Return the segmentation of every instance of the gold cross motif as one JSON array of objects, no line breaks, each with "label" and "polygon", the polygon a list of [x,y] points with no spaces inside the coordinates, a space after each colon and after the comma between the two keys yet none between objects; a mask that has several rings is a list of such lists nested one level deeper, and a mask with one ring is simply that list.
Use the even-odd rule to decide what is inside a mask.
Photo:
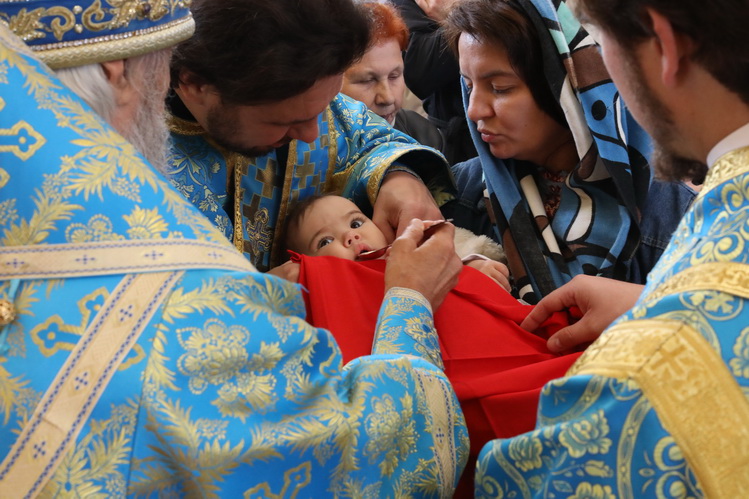
[{"label": "gold cross motif", "polygon": [[313,175],[315,172],[315,162],[310,161],[311,151],[306,151],[303,153],[304,157],[304,163],[296,168],[296,176],[300,179],[299,188],[303,189],[307,187],[307,181],[311,179],[310,186],[313,187],[317,187],[320,182],[320,174]]},{"label": "gold cross motif", "polygon": [[[263,253],[269,251],[272,238],[272,230],[268,227],[269,215],[267,208],[263,208],[256,211],[251,219],[249,217],[245,224],[246,238],[244,242],[244,251],[250,253],[254,265],[260,269],[262,263],[260,260]],[[255,204],[255,200],[253,200],[253,205]],[[251,211],[253,207],[249,207]]]},{"label": "gold cross motif", "polygon": [[262,190],[260,195],[264,198],[269,199],[272,197],[273,190],[275,182],[275,177],[276,161],[270,158],[268,158],[263,168],[257,167],[254,179],[262,184]]}]

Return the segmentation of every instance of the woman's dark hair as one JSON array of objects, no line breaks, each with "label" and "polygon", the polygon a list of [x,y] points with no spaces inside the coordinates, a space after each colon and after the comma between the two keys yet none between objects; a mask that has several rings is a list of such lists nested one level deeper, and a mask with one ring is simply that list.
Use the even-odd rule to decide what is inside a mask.
[{"label": "woman's dark hair", "polygon": [[512,68],[529,88],[538,106],[560,124],[567,126],[561,106],[549,87],[543,68],[543,56],[538,33],[528,17],[515,2],[504,0],[461,0],[455,4],[444,21],[442,29],[448,45],[458,58],[458,42],[461,35],[466,34],[484,43],[492,43],[503,47],[506,52]]},{"label": "woman's dark hair", "polygon": [[363,55],[368,47],[370,24],[366,12],[349,0],[194,0],[191,8],[196,24],[195,34],[174,49],[171,66],[171,85],[176,88],[181,81],[215,86],[225,103],[247,105],[275,102],[299,95],[310,88],[320,79],[340,74]]},{"label": "woman's dark hair", "polygon": [[747,31],[749,24],[749,2],[745,0],[712,0],[708,2],[693,0],[578,0],[577,11],[611,35],[621,47],[630,49],[655,35],[646,9],[651,8],[669,20],[676,31],[684,34],[695,42],[696,48],[692,58],[728,89],[738,94],[745,103],[749,104],[749,44],[747,40]]}]

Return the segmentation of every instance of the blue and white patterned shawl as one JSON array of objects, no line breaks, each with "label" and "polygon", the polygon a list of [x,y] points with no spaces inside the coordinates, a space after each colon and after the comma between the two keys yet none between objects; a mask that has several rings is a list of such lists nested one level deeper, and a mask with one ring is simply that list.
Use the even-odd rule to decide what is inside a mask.
[{"label": "blue and white patterned shawl", "polygon": [[[561,201],[554,218],[550,221],[543,209],[533,210],[528,200],[537,199],[541,207],[536,165],[514,160],[501,160],[493,157],[478,133],[474,121],[469,124],[482,164],[497,236],[507,250],[510,268],[521,298],[534,302],[579,274],[601,275],[619,279],[627,279],[632,260],[641,240],[638,224],[651,179],[648,157],[651,149],[649,137],[633,119],[609,77],[594,41],[575,18],[566,3],[556,0],[517,0],[517,4],[526,12],[539,33],[545,72],[549,86],[561,105],[574,138],[581,161],[561,186]],[[521,186],[521,179],[530,176],[534,179],[530,188]],[[464,101],[468,104],[464,84]]]}]

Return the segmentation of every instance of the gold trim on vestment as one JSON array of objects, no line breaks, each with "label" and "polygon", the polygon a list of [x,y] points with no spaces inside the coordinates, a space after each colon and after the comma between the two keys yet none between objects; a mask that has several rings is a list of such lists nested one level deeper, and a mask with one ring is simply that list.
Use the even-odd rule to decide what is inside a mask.
[{"label": "gold trim on vestment", "polygon": [[[401,151],[399,154],[390,156],[377,167],[368,180],[367,185],[367,195],[373,207],[383,181],[386,174],[393,165],[393,163],[400,159],[403,155],[420,150],[416,149],[414,150]],[[414,171],[413,173],[420,179],[422,178]]]},{"label": "gold trim on vestment", "polygon": [[717,186],[724,183],[729,180],[749,173],[749,147],[744,147],[727,153],[720,157],[710,168],[708,172],[703,186],[694,202],[705,196],[706,194]]},{"label": "gold trim on vestment", "polygon": [[[285,232],[283,229],[288,209],[288,205],[291,194],[293,178],[296,171],[297,153],[297,148],[298,140],[292,140],[289,144],[288,156],[284,173],[284,180],[282,194],[278,214],[274,228],[273,240],[269,260],[269,268],[273,268],[280,263],[281,243],[281,239]],[[276,160],[277,169],[280,166]]]},{"label": "gold trim on vestment", "polygon": [[648,413],[653,408],[647,398],[640,398],[629,412],[623,425],[621,434],[620,441],[617,447],[617,490],[620,498],[625,499],[635,499],[639,497],[639,491],[635,492],[632,488],[632,465],[634,458],[634,453],[639,432],[642,428],[642,423]]},{"label": "gold trim on vestment", "polygon": [[633,380],[642,390],[664,427],[673,437],[707,497],[749,497],[749,414],[749,402],[722,359],[695,329],[679,321],[650,319],[652,320],[632,320],[615,325],[590,346],[569,371],[568,375],[597,375],[623,380]]},{"label": "gold trim on vestment", "polygon": [[167,115],[167,121],[171,132],[180,135],[191,136],[204,135],[205,131],[197,122],[183,119],[172,114]]},{"label": "gold trim on vestment", "polygon": [[430,373],[423,373],[418,370],[414,370],[416,384],[421,387],[432,419],[431,431],[435,445],[434,449],[437,468],[439,474],[438,481],[440,485],[440,497],[449,498],[453,496],[454,486],[456,478],[455,473],[459,468],[457,461],[457,450],[454,444],[455,440],[454,431],[458,421],[457,410],[453,402],[450,385],[444,380],[437,379]]},{"label": "gold trim on vestment", "polygon": [[[242,187],[242,177],[247,174],[249,167],[249,159],[241,155],[237,155],[232,159],[235,163],[232,169],[232,177],[234,182],[233,203],[234,217],[233,224],[234,228],[233,233],[233,244],[240,253],[244,253],[244,245],[242,208],[244,200],[244,190]],[[229,166],[227,158],[227,175]]]},{"label": "gold trim on vestment", "polygon": [[333,190],[334,185],[332,180],[335,174],[337,159],[338,132],[335,126],[335,122],[332,110],[330,106],[328,106],[325,111],[325,119],[328,125],[328,168],[326,174],[323,193],[337,192]]},{"label": "gold trim on vestment", "polygon": [[730,262],[710,262],[689,267],[674,275],[660,284],[649,294],[643,297],[642,303],[652,302],[660,299],[667,295],[681,293],[706,290],[722,292],[743,298],[749,299],[749,264]]},{"label": "gold trim on vestment", "polygon": [[159,271],[197,269],[205,268],[251,272],[256,270],[248,260],[230,245],[197,240],[177,239],[158,239],[154,240],[136,240],[0,247],[0,280],[19,278],[30,279],[44,279]]},{"label": "gold trim on vestment", "polygon": [[130,351],[172,288],[182,276],[184,272],[159,272],[126,275],[111,293],[83,334],[50,385],[0,466],[0,497],[35,497],[54,474],[58,465],[67,455],[118,367]]}]

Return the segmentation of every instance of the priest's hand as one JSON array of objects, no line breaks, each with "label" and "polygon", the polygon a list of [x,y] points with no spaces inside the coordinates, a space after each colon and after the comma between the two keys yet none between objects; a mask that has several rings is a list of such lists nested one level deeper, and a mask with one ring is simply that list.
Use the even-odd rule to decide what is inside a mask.
[{"label": "priest's hand", "polygon": [[443,218],[441,213],[428,189],[420,179],[406,172],[396,171],[386,175],[380,187],[377,198],[374,204],[372,220],[380,229],[388,241],[394,240],[396,236],[400,235],[414,218],[425,220],[437,220]]},{"label": "priest's hand", "polygon": [[567,327],[561,329],[549,338],[547,345],[550,351],[559,353],[571,350],[594,341],[613,321],[633,307],[643,290],[641,285],[600,277],[579,275],[542,299],[521,323],[521,327],[529,331],[534,331],[555,312],[577,308],[579,312],[571,315],[582,315],[579,320]]},{"label": "priest's hand", "polygon": [[435,312],[447,294],[457,283],[462,264],[454,249],[454,226],[446,223],[429,231],[430,235],[425,239],[424,231],[431,226],[431,222],[413,219],[401,236],[396,239],[387,253],[387,264],[385,274],[385,291],[395,287],[404,287],[420,292],[430,303]]}]

